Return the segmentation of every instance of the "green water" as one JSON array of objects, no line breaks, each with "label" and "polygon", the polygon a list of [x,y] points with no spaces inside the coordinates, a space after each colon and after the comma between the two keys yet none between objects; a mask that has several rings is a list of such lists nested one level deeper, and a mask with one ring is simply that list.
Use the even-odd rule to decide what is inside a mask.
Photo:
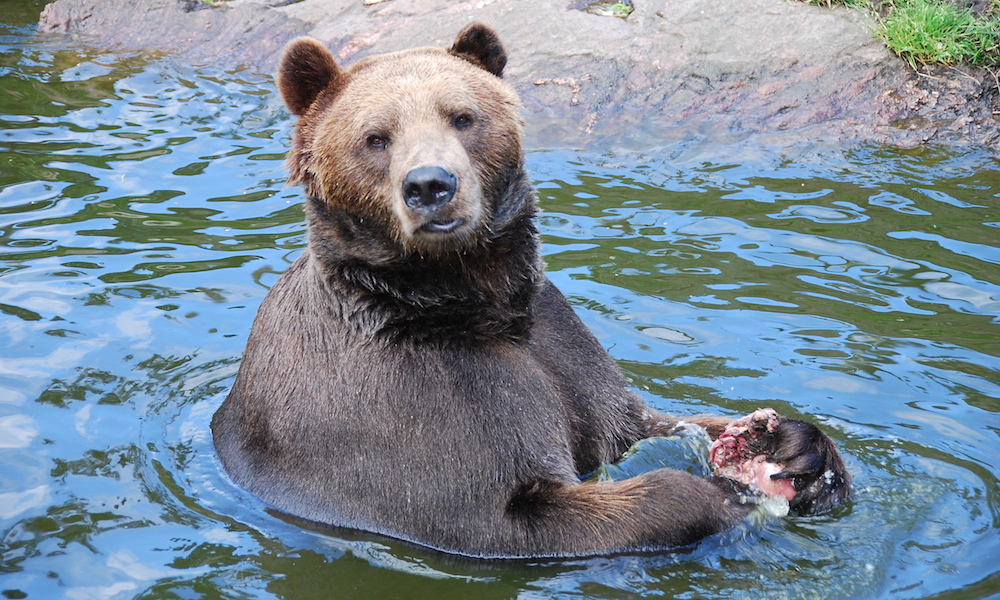
[{"label": "green water", "polygon": [[[0,34],[0,596],[7,599],[344,598],[987,598],[1000,596],[1000,166],[983,148],[903,150],[865,146],[798,153],[694,140],[645,154],[536,149],[528,160],[541,197],[544,249],[551,276],[650,403],[670,412],[742,414],[763,405],[819,422],[843,447],[858,488],[855,500],[831,516],[760,520],[677,552],[564,561],[475,562],[360,533],[317,531],[277,515],[232,484],[218,468],[207,424],[233,380],[257,304],[305,243],[300,190],[284,187],[283,157],[292,124],[266,76],[138,53],[97,51],[32,33],[40,2],[6,4]],[[615,471],[630,473],[704,450],[661,441],[648,444]]]}]

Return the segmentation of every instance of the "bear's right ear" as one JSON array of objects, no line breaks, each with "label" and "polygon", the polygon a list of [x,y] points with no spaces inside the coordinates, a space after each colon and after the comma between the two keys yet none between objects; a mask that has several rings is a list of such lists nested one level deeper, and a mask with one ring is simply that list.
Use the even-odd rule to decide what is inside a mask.
[{"label": "bear's right ear", "polygon": [[497,34],[489,27],[481,23],[473,22],[466,26],[458,35],[448,53],[464,59],[501,78],[507,62],[507,55]]},{"label": "bear's right ear", "polygon": [[277,75],[277,85],[286,106],[294,115],[301,116],[325,89],[343,72],[328,49],[317,40],[307,37],[293,39],[286,47],[280,60]]}]

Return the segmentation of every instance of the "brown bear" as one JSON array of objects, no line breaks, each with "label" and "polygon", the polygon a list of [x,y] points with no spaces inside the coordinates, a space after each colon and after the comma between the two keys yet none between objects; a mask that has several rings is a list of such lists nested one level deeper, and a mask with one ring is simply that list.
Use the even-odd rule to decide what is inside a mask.
[{"label": "brown bear", "polygon": [[[259,308],[233,389],[211,422],[215,444],[225,468],[236,481],[276,509],[311,521],[380,533],[454,553],[483,557],[571,556],[675,547],[733,527],[752,510],[753,481],[659,469],[625,481],[580,481],[603,461],[613,461],[639,439],[672,433],[679,421],[654,411],[631,391],[617,366],[544,274],[535,222],[536,196],[523,167],[520,102],[502,76],[507,56],[494,31],[476,23],[464,28],[450,49],[422,48],[365,58],[345,70],[319,42],[302,37],[290,43],[280,62],[276,83],[289,110],[300,118],[288,162],[292,181],[307,190],[308,247],[274,285]],[[718,462],[767,462],[767,478],[785,482],[793,513],[825,511],[850,494],[850,478],[834,444],[814,426],[768,414],[736,421],[723,417],[686,419],[727,440]],[[758,457],[732,449],[741,445],[762,452]]]}]

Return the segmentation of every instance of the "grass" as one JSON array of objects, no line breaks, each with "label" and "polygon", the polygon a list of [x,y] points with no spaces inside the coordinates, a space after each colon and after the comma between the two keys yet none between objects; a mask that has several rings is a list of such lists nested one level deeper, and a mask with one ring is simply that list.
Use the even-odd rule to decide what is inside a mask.
[{"label": "grass", "polygon": [[871,4],[866,0],[803,0],[805,3],[832,8],[836,6],[845,6],[851,8],[871,8]]},{"label": "grass", "polygon": [[915,68],[917,64],[952,64],[964,62],[981,66],[996,62],[1000,21],[988,12],[981,18],[970,10],[937,0],[896,0],[886,15],[880,18],[877,33],[893,51]]},{"label": "grass", "polygon": [[865,0],[805,0],[810,3],[831,6],[838,4],[870,11],[875,20],[875,32],[891,50],[915,68],[920,64],[952,64],[963,63],[983,67],[997,66],[1000,62],[1000,0],[994,0],[986,10],[978,14],[949,0],[889,0],[875,5]]},{"label": "grass", "polygon": [[621,18],[626,18],[633,12],[634,8],[630,0],[624,1],[597,0],[589,3],[584,10],[596,14],[603,16],[611,16]]}]

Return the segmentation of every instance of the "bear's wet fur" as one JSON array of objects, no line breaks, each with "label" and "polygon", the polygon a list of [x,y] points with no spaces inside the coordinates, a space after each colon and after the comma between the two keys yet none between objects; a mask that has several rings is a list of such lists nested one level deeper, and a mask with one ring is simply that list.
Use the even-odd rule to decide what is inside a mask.
[{"label": "bear's wet fur", "polygon": [[[303,185],[307,193],[308,247],[271,289],[259,309],[234,386],[211,423],[221,461],[235,481],[278,510],[321,523],[376,532],[455,553],[484,557],[577,556],[625,550],[651,550],[688,544],[737,524],[753,508],[743,487],[729,480],[660,469],[620,482],[579,480],[603,461],[614,461],[638,439],[672,433],[678,421],[651,409],[630,390],[620,370],[544,274],[535,224],[536,198],[522,163],[520,102],[502,76],[507,57],[495,32],[482,24],[470,24],[449,49],[422,48],[371,57],[343,69],[317,41],[303,37],[290,43],[279,66],[277,83],[288,109],[299,118],[288,162],[291,182]],[[820,490],[823,497],[843,498],[851,483],[833,441],[821,434],[807,443],[790,438],[784,446],[817,455],[800,463],[840,472],[841,489]],[[691,418],[717,436],[731,418]]]}]

